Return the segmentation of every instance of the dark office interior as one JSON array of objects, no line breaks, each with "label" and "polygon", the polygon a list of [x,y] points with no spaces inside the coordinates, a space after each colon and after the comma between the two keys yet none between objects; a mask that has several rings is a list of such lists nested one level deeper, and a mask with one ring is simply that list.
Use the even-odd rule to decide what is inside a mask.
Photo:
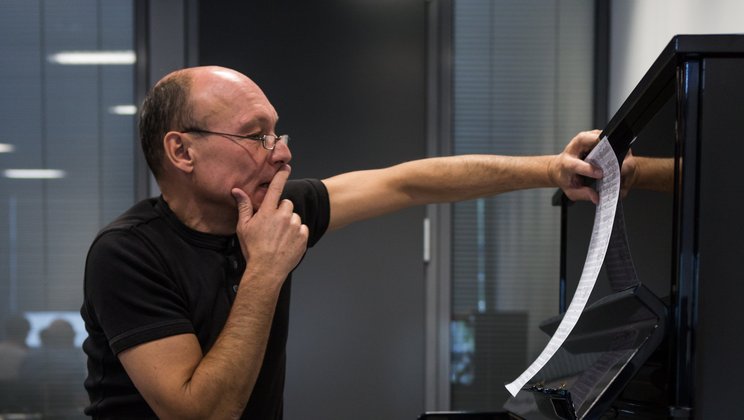
[{"label": "dark office interior", "polygon": [[[137,201],[160,194],[138,145],[136,110],[148,89],[167,73],[183,67],[217,65],[239,70],[259,84],[279,114],[278,131],[291,134],[292,178],[325,178],[350,171],[386,167],[414,159],[461,154],[542,155],[560,153],[576,133],[597,128],[624,154],[633,139],[634,154],[673,160],[674,182],[669,191],[631,191],[622,199],[629,249],[642,290],[621,297],[660,311],[647,340],[620,370],[624,385],[597,397],[597,406],[618,418],[733,418],[739,374],[738,298],[743,293],[738,268],[744,225],[735,215],[744,198],[736,169],[741,149],[739,121],[744,109],[744,47],[741,5],[721,0],[710,2],[582,0],[321,0],[317,1],[147,0],[11,0],[0,3],[0,279],[0,353],[9,367],[20,353],[6,349],[14,334],[22,334],[24,385],[16,387],[0,361],[0,418],[83,418],[85,361],[81,346],[86,334],[80,316],[85,255],[97,231]],[[328,235],[308,252],[293,276],[284,407],[284,419],[396,419],[504,418],[511,397],[504,387],[530,366],[551,337],[550,324],[566,309],[579,280],[593,223],[594,205],[568,202],[554,189],[543,188],[456,203],[416,207],[352,225]],[[114,52],[110,63],[66,63],[64,52]],[[589,304],[616,293],[606,268],[600,274]],[[628,403],[646,390],[651,409],[644,411]],[[529,418],[576,418],[552,404],[553,414]],[[632,381],[651,371],[653,386]]]}]

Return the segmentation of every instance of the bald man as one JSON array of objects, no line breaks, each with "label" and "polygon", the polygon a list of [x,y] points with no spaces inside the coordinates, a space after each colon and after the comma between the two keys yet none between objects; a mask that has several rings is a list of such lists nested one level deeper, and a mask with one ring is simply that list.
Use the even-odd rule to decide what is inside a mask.
[{"label": "bald man", "polygon": [[86,263],[84,303],[81,312],[90,335],[83,346],[89,358],[86,385],[91,401],[85,412],[96,417],[225,418],[282,419],[290,277],[308,247],[315,245],[326,231],[412,206],[469,199],[528,188],[561,187],[570,198],[597,201],[597,193],[580,182],[580,175],[599,179],[601,172],[578,158],[597,144],[598,131],[579,133],[560,155],[525,157],[474,155],[421,159],[382,169],[346,173],[326,179],[289,180],[291,154],[287,136],[274,132],[279,116],[258,85],[241,73],[222,67],[197,67],[176,71],[161,79],[148,94],[140,110],[140,137],[144,153],[161,191],[161,196],[139,202],[100,232],[91,246]]}]

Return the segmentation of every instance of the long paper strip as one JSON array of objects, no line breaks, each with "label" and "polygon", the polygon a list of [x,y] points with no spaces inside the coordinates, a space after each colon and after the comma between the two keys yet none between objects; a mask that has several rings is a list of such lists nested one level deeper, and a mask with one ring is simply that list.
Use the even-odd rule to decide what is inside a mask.
[{"label": "long paper strip", "polygon": [[558,328],[544,349],[534,362],[515,380],[505,386],[511,395],[515,396],[534,375],[538,373],[553,356],[566,339],[576,324],[590,296],[601,268],[607,249],[611,235],[620,188],[620,171],[616,156],[609,142],[605,136],[590,153],[585,160],[603,170],[603,178],[597,181],[596,187],[599,195],[599,202],[596,208],[593,230],[585,262],[577,289],[567,310]]}]

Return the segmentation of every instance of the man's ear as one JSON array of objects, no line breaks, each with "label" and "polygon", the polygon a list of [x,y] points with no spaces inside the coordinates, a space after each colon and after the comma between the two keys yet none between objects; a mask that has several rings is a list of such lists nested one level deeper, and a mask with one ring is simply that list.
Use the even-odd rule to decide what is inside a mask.
[{"label": "man's ear", "polygon": [[164,154],[166,161],[176,168],[186,173],[192,173],[194,165],[192,157],[190,152],[188,139],[183,136],[182,133],[171,131],[166,134],[163,140]]}]

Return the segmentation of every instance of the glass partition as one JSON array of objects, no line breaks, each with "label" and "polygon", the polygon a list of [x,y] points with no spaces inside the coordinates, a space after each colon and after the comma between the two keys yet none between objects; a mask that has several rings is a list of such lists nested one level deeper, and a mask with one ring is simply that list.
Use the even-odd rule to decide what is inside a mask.
[{"label": "glass partition", "polygon": [[87,399],[82,383],[85,376],[85,359],[80,348],[85,332],[79,314],[82,297],[83,270],[87,249],[97,230],[134,202],[135,105],[134,100],[134,2],[91,0],[7,0],[0,3],[0,262],[0,414],[22,413],[29,418],[74,418],[81,415]]},{"label": "glass partition", "polygon": [[[577,132],[591,128],[593,75],[594,1],[549,2],[539,1],[454,0],[453,43],[453,150],[455,154],[488,153],[507,155],[533,155],[559,153]],[[540,322],[558,313],[560,210],[550,205],[553,190],[542,189],[516,192],[453,205],[452,226],[452,302],[450,348],[451,408],[455,410],[500,410],[509,395],[503,385],[516,378],[538,354],[549,338],[537,328]]]}]

